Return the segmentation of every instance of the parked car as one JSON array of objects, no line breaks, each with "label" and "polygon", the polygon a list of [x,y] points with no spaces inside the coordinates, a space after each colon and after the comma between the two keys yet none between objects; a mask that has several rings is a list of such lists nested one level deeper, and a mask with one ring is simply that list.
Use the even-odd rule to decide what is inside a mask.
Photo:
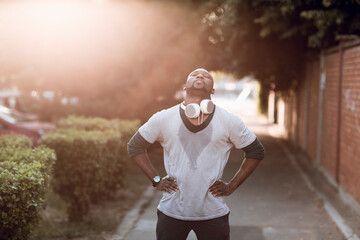
[{"label": "parked car", "polygon": [[41,122],[37,120],[36,115],[23,113],[13,109],[8,108],[4,106],[0,106],[0,134],[10,134],[14,133],[15,134],[25,135],[33,140],[33,146],[37,146],[40,138],[45,132],[54,129],[55,125],[49,122]]}]

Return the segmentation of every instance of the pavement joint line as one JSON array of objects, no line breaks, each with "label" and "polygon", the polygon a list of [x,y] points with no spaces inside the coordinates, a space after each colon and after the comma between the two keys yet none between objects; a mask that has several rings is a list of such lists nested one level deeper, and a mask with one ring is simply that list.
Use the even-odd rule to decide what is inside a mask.
[{"label": "pavement joint line", "polygon": [[140,218],[143,212],[143,208],[149,203],[152,201],[155,194],[155,189],[151,186],[149,186],[144,192],[142,196],[138,201],[134,207],[126,214],[121,223],[118,227],[116,233],[109,239],[112,240],[125,240],[127,239],[127,235],[134,229],[136,224]]},{"label": "pavement joint line", "polygon": [[270,131],[269,130],[270,135],[275,138],[285,153],[289,158],[292,164],[300,174],[303,179],[310,190],[316,194],[318,198],[322,200],[324,205],[324,208],[328,214],[335,223],[347,240],[360,240],[360,239],[355,233],[345,222],[345,221],[338,212],[331,204],[327,198],[327,197],[320,193],[313,185],[309,179],[303,171],[297,162],[295,158],[288,148],[279,140],[274,132]]}]

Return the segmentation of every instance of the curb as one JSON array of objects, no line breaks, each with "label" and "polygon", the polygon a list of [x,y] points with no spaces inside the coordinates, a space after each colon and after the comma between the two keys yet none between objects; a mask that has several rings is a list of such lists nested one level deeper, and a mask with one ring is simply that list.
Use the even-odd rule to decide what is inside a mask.
[{"label": "curb", "polygon": [[151,186],[149,186],[144,192],[141,198],[140,199],[132,209],[132,210],[127,213],[118,227],[115,234],[109,239],[112,240],[126,240],[127,235],[128,235],[135,226],[135,225],[139,219],[143,212],[145,206],[150,203],[153,198],[155,194],[155,189]]}]

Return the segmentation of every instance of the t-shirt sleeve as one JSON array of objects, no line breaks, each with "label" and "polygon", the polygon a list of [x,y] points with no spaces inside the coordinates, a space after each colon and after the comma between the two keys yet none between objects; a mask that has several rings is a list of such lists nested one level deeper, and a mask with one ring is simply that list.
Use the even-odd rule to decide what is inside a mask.
[{"label": "t-shirt sleeve", "polygon": [[147,141],[152,144],[153,143],[156,141],[160,141],[162,136],[161,132],[162,120],[164,111],[163,113],[163,111],[155,113],[144,125],[142,125],[138,130],[142,137]]},{"label": "t-shirt sleeve", "polygon": [[235,115],[232,115],[230,119],[229,126],[229,130],[230,132],[229,137],[230,141],[234,144],[235,148],[240,149],[241,149],[247,146],[252,143],[256,139],[256,135],[246,126],[242,119]]}]

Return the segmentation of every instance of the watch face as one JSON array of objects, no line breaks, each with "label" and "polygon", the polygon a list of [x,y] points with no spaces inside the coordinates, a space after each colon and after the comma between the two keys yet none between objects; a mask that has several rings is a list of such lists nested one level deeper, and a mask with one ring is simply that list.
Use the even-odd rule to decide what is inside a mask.
[{"label": "watch face", "polygon": [[154,179],[155,184],[156,183],[160,182],[161,178],[159,176],[155,176]]}]

